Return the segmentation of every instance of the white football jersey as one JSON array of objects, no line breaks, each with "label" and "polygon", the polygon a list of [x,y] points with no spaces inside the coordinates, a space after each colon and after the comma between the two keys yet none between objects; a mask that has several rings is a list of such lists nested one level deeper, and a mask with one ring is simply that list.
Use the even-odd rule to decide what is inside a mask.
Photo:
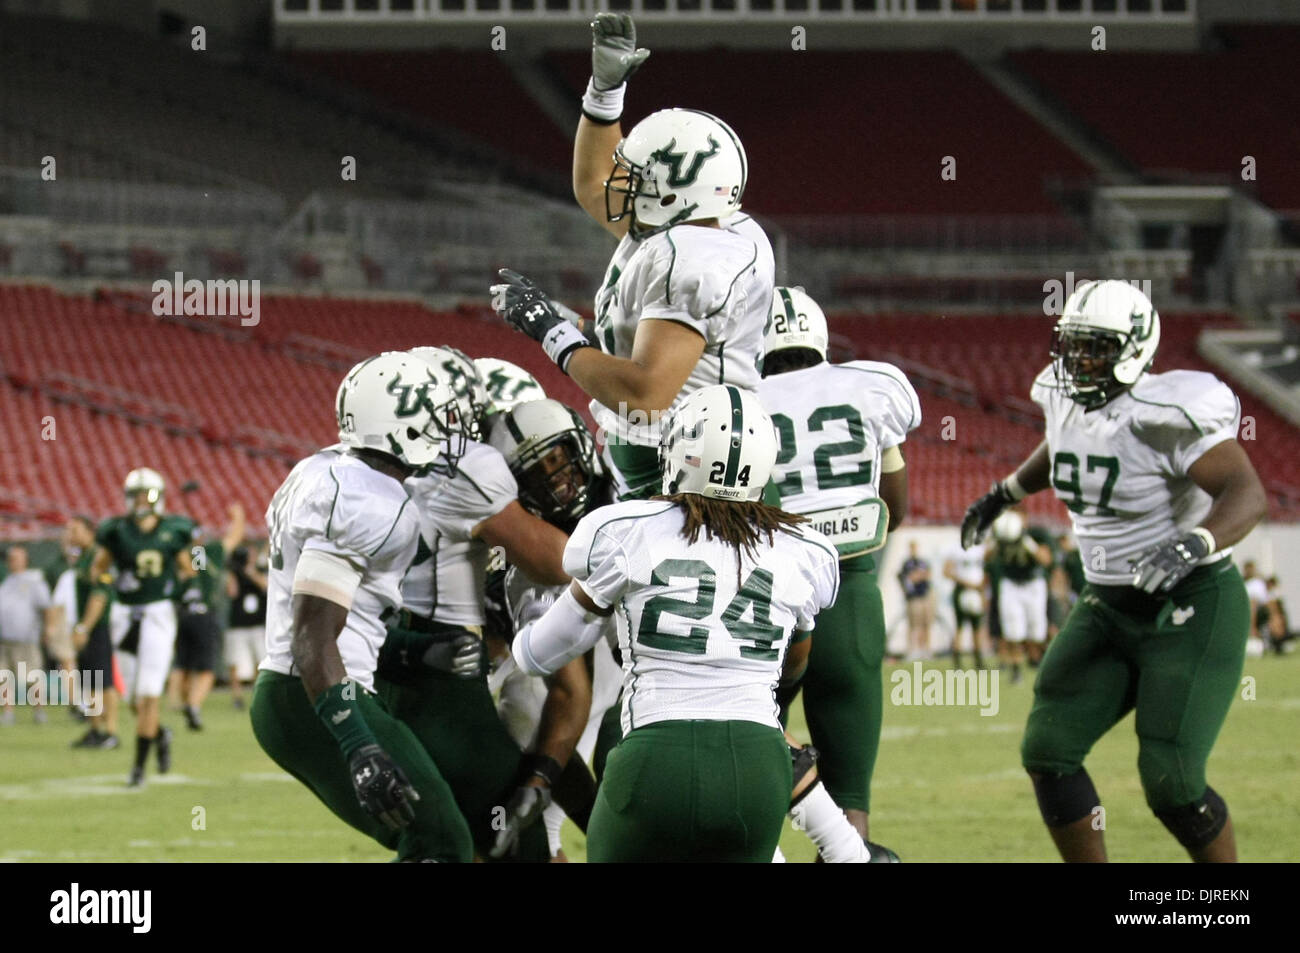
[{"label": "white football jersey", "polygon": [[402,584],[403,607],[413,612],[450,625],[483,625],[485,621],[484,600],[487,565],[492,555],[489,545],[470,534],[478,524],[502,511],[518,498],[518,486],[503,456],[488,444],[469,441],[453,478],[431,474],[406,480],[419,519],[421,543]]},{"label": "white football jersey", "polygon": [[347,675],[370,691],[379,649],[387,635],[383,619],[401,606],[400,583],[418,545],[418,523],[414,507],[400,481],[379,472],[355,456],[332,447],[299,461],[273,497],[265,516],[271,560],[268,574],[265,670],[291,675],[298,675],[291,652],[293,580],[301,553],[310,549],[342,557],[364,572],[337,644]]},{"label": "white football jersey", "polygon": [[985,575],[985,548],[983,544],[978,544],[967,550],[958,548],[949,552],[945,558],[945,564],[951,563],[957,582],[962,585],[969,588],[978,588],[982,586]]},{"label": "white football jersey", "polygon": [[772,478],[781,494],[781,508],[799,514],[852,505],[879,492],[882,451],[903,443],[908,433],[920,424],[921,410],[917,393],[900,370],[891,364],[871,361],[855,361],[844,364],[821,364],[764,378],[758,388],[759,397],[775,423],[781,444]]},{"label": "white football jersey", "polygon": [[[764,333],[774,289],[775,264],[771,244],[761,227],[747,215],[739,212],[723,220],[721,229],[680,224],[641,241],[625,235],[610,262],[595,302],[595,332],[600,347],[605,353],[629,359],[640,320],[673,320],[695,329],[706,339],[705,350],[670,410],[699,388],[724,382],[754,392],[759,380],[757,364],[762,352]],[[589,408],[598,425],[607,433],[641,446],[659,446],[660,426],[633,419],[593,400]]]},{"label": "white football jersey", "polygon": [[736,549],[720,541],[701,538],[692,545],[681,534],[685,518],[676,503],[652,501],[625,501],[595,511],[580,521],[566,547],[563,565],[600,607],[614,606],[624,673],[622,732],[663,720],[745,720],[779,728],[774,691],[791,637],[810,631],[819,610],[835,602],[839,581],[838,555],[829,540],[808,528],[777,533],[771,545],[761,544],[756,559],[744,559],[738,578]]},{"label": "white football jersey", "polygon": [[1210,448],[1237,435],[1241,406],[1231,390],[1210,373],[1180,370],[1142,376],[1131,389],[1100,408],[1088,411],[1069,399],[1059,385],[1050,366],[1034,382],[1030,395],[1046,412],[1046,438],[1051,455],[1051,483],[1059,499],[1069,508],[1087,581],[1098,584],[1125,585],[1133,583],[1132,561],[1150,548],[1191,531],[1208,513],[1212,499],[1187,476],[1189,467]]}]

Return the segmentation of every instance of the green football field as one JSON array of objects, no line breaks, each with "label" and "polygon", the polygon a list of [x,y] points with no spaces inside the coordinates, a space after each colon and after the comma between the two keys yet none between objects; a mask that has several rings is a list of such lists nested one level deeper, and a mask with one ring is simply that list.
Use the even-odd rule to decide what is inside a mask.
[{"label": "green football field", "polygon": [[[61,710],[46,725],[33,725],[30,710],[18,709],[18,724],[0,727],[0,861],[388,861],[389,853],[336,820],[304,788],[277,769],[255,744],[246,713],[233,710],[228,695],[218,692],[208,701],[205,732],[190,734],[177,714],[167,718],[177,733],[173,774],[156,776],[143,791],[125,788],[133,742],[111,752],[71,750],[68,745],[83,731]],[[1038,818],[1032,790],[1018,763],[1018,744],[1031,697],[1031,684],[1000,679],[997,715],[983,717],[977,708],[892,705],[888,667],[884,730],[873,795],[872,837],[897,850],[905,861],[1043,861],[1057,858]],[[1237,698],[1210,762],[1210,781],[1231,805],[1242,861],[1300,861],[1300,677],[1300,657],[1248,659],[1245,674],[1253,679],[1253,700]],[[1131,715],[1097,746],[1087,764],[1102,796],[1110,857],[1118,861],[1177,861],[1186,856],[1145,807],[1136,770],[1137,750]],[[814,853],[805,836],[787,827],[781,845],[789,861],[810,862]],[[571,861],[585,858],[582,835],[568,825],[564,844]],[[792,731],[806,739],[801,712],[795,710]],[[122,724],[128,736],[133,723],[126,713]]]}]

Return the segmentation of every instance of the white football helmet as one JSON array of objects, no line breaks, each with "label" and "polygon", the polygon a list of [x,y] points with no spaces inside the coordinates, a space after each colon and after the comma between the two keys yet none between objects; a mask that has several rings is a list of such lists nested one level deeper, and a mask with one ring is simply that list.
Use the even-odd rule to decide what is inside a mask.
[{"label": "white football helmet", "polygon": [[615,167],[605,184],[607,220],[614,223],[632,214],[632,231],[635,237],[646,237],[679,223],[699,219],[722,218],[739,209],[747,178],[747,158],[739,138],[727,124],[709,113],[690,109],[674,108],[657,111],[639,122],[617,146],[614,153]]},{"label": "white football helmet", "polygon": [[694,493],[711,498],[734,501],[756,501],[761,499],[775,462],[778,446],[774,425],[755,395],[731,385],[710,385],[690,395],[666,423],[660,449],[663,494]]},{"label": "white football helmet", "polygon": [[489,400],[488,414],[503,413],[524,402],[540,400],[546,397],[543,388],[533,375],[521,367],[510,362],[495,358],[478,358],[473,361],[487,392]]},{"label": "white football helmet", "polygon": [[997,516],[992,526],[992,532],[995,539],[1002,543],[1012,543],[1021,538],[1025,531],[1025,524],[1024,519],[1018,511],[1008,510]]},{"label": "white football helmet", "polygon": [[799,287],[776,287],[764,336],[764,358],[778,351],[789,349],[804,349],[815,352],[822,361],[826,359],[828,347],[828,327],[824,313],[817,303]]},{"label": "white football helmet", "polygon": [[1089,409],[1100,407],[1130,387],[1151,366],[1160,338],[1159,315],[1147,296],[1127,282],[1115,280],[1081,282],[1067,300],[1055,328],[1052,352],[1056,377],[1072,400]]},{"label": "white football helmet", "polygon": [[[129,512],[139,519],[151,514],[161,514],[163,510],[163,499],[165,492],[165,480],[158,472],[149,468],[138,468],[129,472],[124,481],[124,490]],[[145,500],[137,506],[138,494],[145,494]]]},{"label": "white football helmet", "polygon": [[336,399],[340,443],[348,447],[381,452],[416,470],[424,470],[440,460],[449,473],[453,472],[469,437],[469,425],[448,373],[442,367],[435,367],[408,352],[386,352],[356,365],[341,382]]},{"label": "white football helmet", "polygon": [[517,404],[494,419],[489,442],[506,460],[518,484],[520,503],[533,514],[561,528],[572,525],[586,513],[593,486],[600,474],[593,438],[581,417],[570,408],[553,399],[540,399]]},{"label": "white football helmet", "polygon": [[490,398],[474,361],[457,348],[444,345],[435,347],[416,347],[408,352],[425,361],[438,370],[440,379],[444,378],[456,394],[466,418],[470,438],[476,440],[485,439],[481,422],[488,412]]}]

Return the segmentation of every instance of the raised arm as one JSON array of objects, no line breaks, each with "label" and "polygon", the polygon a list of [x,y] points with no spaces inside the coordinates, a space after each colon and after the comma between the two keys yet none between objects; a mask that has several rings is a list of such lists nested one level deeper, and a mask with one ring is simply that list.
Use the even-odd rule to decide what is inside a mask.
[{"label": "raised arm", "polygon": [[627,78],[641,66],[649,55],[649,50],[637,48],[635,27],[629,14],[599,13],[591,24],[593,39],[593,71],[583,101],[583,112],[575,135],[573,165],[573,190],[579,205],[601,226],[620,238],[627,232],[630,221],[609,222],[606,212],[605,184],[611,173],[615,148],[623,137],[620,121]]}]

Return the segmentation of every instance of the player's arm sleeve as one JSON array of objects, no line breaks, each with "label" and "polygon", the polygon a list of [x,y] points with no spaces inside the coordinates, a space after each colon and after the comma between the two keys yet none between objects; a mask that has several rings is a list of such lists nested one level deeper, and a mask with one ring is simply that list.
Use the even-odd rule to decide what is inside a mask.
[{"label": "player's arm sleeve", "polygon": [[1054,366],[1049,365],[1036,377],[1031,386],[1030,393],[1030,399],[1046,411],[1049,398],[1059,389],[1055,376]]},{"label": "player's arm sleeve", "polygon": [[1183,407],[1185,426],[1177,429],[1171,456],[1172,470],[1179,475],[1186,475],[1190,467],[1206,452],[1220,443],[1236,438],[1240,421],[1240,404],[1232,390],[1216,378],[1212,378],[1212,386],[1201,388],[1189,394]]},{"label": "player's arm sleeve", "polygon": [[411,501],[405,496],[376,496],[371,484],[349,479],[351,474],[344,469],[336,478],[334,495],[314,494],[313,498],[319,501],[305,510],[304,540],[294,579],[293,592],[318,596],[349,608],[353,595],[369,566],[409,563],[418,537],[418,524]]},{"label": "player's arm sleeve", "polygon": [[666,241],[657,249],[654,257],[647,265],[646,296],[643,300],[640,318],[646,320],[672,320],[692,328],[708,341],[710,337],[710,319],[722,310],[731,289],[730,277],[719,271],[710,270],[711,261],[693,255],[689,261],[679,256],[671,238],[666,236]]},{"label": "player's arm sleeve", "polygon": [[512,644],[512,655],[519,668],[527,674],[537,676],[553,674],[594,646],[604,634],[606,618],[585,608],[580,604],[570,588],[565,588],[564,592],[538,621],[521,629]]},{"label": "player's arm sleeve", "polygon": [[480,514],[479,523],[498,514],[518,498],[518,484],[503,455],[493,448],[488,449],[492,452],[477,454],[472,472],[465,472],[465,478],[471,483],[470,490],[476,498],[476,512]]},{"label": "player's arm sleeve", "polygon": [[881,446],[886,449],[897,447],[905,441],[907,434],[921,424],[921,409],[918,396],[914,388],[903,373],[891,365],[883,365],[887,370],[881,371],[888,379],[882,390],[885,397]]},{"label": "player's arm sleeve", "polygon": [[570,536],[563,555],[563,568],[583,589],[597,606],[605,610],[614,605],[626,590],[628,582],[628,562],[620,539],[616,538],[610,530],[610,521],[598,511],[583,518]]},{"label": "player's arm sleeve", "polygon": [[797,631],[812,631],[817,613],[833,604],[837,598],[840,581],[839,563],[837,554],[820,546],[811,546],[811,558],[805,568],[805,576],[810,585],[809,595],[803,606],[797,610]]},{"label": "player's arm sleeve", "polygon": [[462,541],[472,538],[477,525],[499,513],[518,498],[518,486],[503,456],[490,447],[476,447],[472,453],[461,459],[456,477],[449,480],[422,479],[412,483],[417,504],[436,524],[440,533],[453,540]]}]

